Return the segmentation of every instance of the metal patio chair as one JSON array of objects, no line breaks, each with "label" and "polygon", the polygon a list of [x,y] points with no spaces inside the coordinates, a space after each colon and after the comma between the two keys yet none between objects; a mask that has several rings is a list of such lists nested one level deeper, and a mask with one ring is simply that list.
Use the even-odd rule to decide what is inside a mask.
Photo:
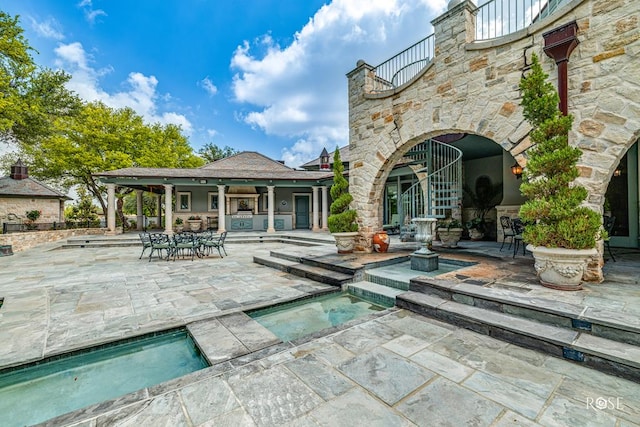
[{"label": "metal patio chair", "polygon": [[525,226],[520,218],[515,218],[512,220],[514,235],[513,237],[514,245],[513,257],[514,259],[518,251],[520,245],[522,245],[522,254],[525,255],[525,248],[526,244],[523,240],[522,232],[524,232]]},{"label": "metal patio chair", "polygon": [[173,244],[171,240],[168,235],[161,233],[153,233],[150,235],[151,243],[151,251],[149,257],[149,262],[150,262],[154,252],[157,252],[159,259],[163,259],[162,253],[166,250],[166,258],[168,261],[172,253]]},{"label": "metal patio chair", "polygon": [[503,232],[503,238],[501,246],[499,251],[502,251],[506,238],[511,238],[508,249],[511,249],[511,247],[514,242],[514,237],[516,233],[514,232],[512,220],[509,216],[500,216],[500,222]]},{"label": "metal patio chair", "polygon": [[140,260],[148,248],[149,250],[152,246],[151,237],[150,238],[150,233],[146,232],[138,233],[143,247],[142,252],[139,258]]},{"label": "metal patio chair", "polygon": [[219,235],[212,234],[210,237],[203,242],[203,246],[206,251],[208,256],[210,254],[211,250],[215,248],[218,252],[221,258],[223,257],[222,252],[223,250],[226,256],[227,255],[226,250],[224,247],[224,242],[226,238],[227,232],[225,231]]},{"label": "metal patio chair", "polygon": [[613,233],[613,229],[615,224],[616,218],[615,216],[603,216],[603,227],[609,236],[604,240],[604,245],[605,249],[609,252],[609,254],[614,262],[617,262],[611,250],[610,243],[610,239]]}]

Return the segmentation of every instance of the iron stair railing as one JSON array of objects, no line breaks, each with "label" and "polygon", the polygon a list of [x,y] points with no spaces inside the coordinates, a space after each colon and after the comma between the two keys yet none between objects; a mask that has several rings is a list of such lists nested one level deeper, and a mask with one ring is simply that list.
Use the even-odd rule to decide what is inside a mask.
[{"label": "iron stair railing", "polygon": [[454,146],[434,140],[428,140],[409,151],[406,156],[419,158],[423,160],[423,167],[415,171],[420,179],[401,195],[401,218],[415,218],[419,217],[444,218],[451,215],[451,210],[459,208],[462,197],[462,152]]}]

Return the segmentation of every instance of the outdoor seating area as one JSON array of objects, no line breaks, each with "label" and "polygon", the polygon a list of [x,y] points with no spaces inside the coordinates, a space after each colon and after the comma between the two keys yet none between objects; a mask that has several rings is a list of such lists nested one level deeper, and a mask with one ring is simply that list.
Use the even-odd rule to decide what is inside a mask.
[{"label": "outdoor seating area", "polygon": [[149,263],[154,257],[155,253],[157,260],[176,260],[176,258],[180,258],[184,259],[190,257],[192,261],[196,258],[202,258],[210,255],[214,249],[217,250],[219,257],[223,258],[222,252],[226,257],[227,253],[224,244],[226,239],[227,231],[218,234],[210,230],[199,232],[185,231],[171,235],[163,233],[152,233],[146,232],[138,233],[143,247],[139,259],[141,259],[147,250],[150,250],[148,257]]}]

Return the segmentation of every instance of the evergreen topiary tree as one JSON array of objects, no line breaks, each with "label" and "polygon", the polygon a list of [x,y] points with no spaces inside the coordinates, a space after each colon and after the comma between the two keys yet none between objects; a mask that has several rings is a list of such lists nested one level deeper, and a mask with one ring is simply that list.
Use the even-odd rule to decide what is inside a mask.
[{"label": "evergreen topiary tree", "polygon": [[573,249],[594,249],[601,228],[600,216],[594,211],[580,204],[587,198],[587,190],[573,181],[580,175],[576,164],[582,152],[577,148],[568,145],[568,135],[574,118],[570,115],[564,116],[558,109],[559,97],[554,85],[545,80],[549,77],[542,69],[537,56],[534,53],[530,73],[520,81],[520,88],[523,93],[522,104],[525,118],[533,127],[530,136],[533,147],[529,151],[528,161],[523,174],[524,181],[520,188],[522,194],[529,199],[520,209],[520,215],[524,222],[528,224],[522,238],[534,246]]},{"label": "evergreen topiary tree", "polygon": [[353,198],[348,192],[348,182],[343,175],[344,168],[341,159],[338,146],[334,153],[333,167],[334,177],[330,192],[333,201],[330,206],[330,215],[328,218],[328,228],[331,233],[354,232],[358,231],[358,225],[356,221],[357,216],[357,212],[349,208]]}]

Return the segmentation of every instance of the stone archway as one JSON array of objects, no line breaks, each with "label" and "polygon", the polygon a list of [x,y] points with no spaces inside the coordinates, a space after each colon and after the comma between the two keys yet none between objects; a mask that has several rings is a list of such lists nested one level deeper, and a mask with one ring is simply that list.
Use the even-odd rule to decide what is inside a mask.
[{"label": "stone archway", "polygon": [[405,85],[382,92],[374,92],[376,77],[374,68],[361,60],[349,75],[350,171],[350,190],[354,197],[354,206],[358,210],[362,236],[359,249],[370,250],[368,237],[379,220],[379,203],[385,182],[393,165],[412,145],[436,135],[462,132],[480,135],[496,142],[522,166],[526,168],[526,150],[530,147],[528,123],[523,119],[518,84],[532,53],[537,53],[552,82],[556,79],[556,63],[543,53],[543,34],[573,20],[577,22],[579,42],[568,66],[569,111],[575,118],[569,142],[584,151],[579,163],[581,174],[577,181],[589,190],[587,206],[601,213],[607,184],[619,160],[640,134],[640,39],[629,36],[638,30],[638,23],[629,17],[640,14],[640,3],[632,0],[622,0],[614,5],[595,0],[574,0],[570,5],[526,29],[507,37],[475,43],[474,5],[469,1],[462,2],[434,21],[435,55],[421,73]]}]

